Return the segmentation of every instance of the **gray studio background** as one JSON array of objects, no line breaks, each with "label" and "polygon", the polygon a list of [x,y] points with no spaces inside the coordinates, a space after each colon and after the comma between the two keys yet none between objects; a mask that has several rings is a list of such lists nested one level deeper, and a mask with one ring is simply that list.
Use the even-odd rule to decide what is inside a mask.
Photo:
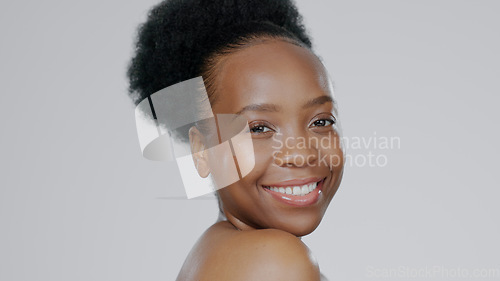
[{"label": "gray studio background", "polygon": [[[401,145],[395,148],[350,150],[352,154],[384,154],[389,162],[383,167],[347,166],[341,187],[319,228],[304,239],[317,258],[323,273],[332,280],[386,280],[373,275],[373,270],[406,268],[412,270],[432,267],[474,269],[492,268],[500,271],[498,155],[498,124],[500,45],[500,3],[496,1],[300,1],[298,5],[313,38],[316,51],[323,59],[334,79],[344,132],[347,137],[400,137]],[[132,53],[135,30],[155,1],[1,1],[0,6],[1,155],[0,206],[0,280],[174,280],[188,252],[202,232],[216,220],[217,209],[215,200],[175,200],[170,197],[184,196],[179,175],[174,164],[151,162],[141,158],[135,127],[133,107],[126,94],[125,68]],[[454,278],[433,274],[413,280],[500,280],[500,275],[483,278]]]}]

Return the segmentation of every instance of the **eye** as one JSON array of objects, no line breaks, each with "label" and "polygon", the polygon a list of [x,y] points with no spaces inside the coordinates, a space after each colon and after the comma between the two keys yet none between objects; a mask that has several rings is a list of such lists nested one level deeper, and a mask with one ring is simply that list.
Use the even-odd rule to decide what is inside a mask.
[{"label": "eye", "polygon": [[335,124],[335,119],[332,117],[328,117],[330,118],[324,118],[316,120],[312,123],[312,126],[315,127],[323,127],[330,126],[334,124]]},{"label": "eye", "polygon": [[267,133],[273,132],[272,125],[271,125],[264,121],[257,121],[257,122],[249,124],[249,130],[251,134],[256,135],[267,135]]},{"label": "eye", "polygon": [[250,128],[250,132],[253,134],[257,134],[266,133],[272,130],[268,127],[264,125],[256,125],[251,127]]}]

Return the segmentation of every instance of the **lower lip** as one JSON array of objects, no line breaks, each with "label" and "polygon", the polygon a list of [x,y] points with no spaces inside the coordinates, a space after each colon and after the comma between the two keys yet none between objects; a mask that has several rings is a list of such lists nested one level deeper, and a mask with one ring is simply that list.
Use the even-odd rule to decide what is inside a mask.
[{"label": "lower lip", "polygon": [[264,190],[272,195],[274,199],[289,205],[302,207],[309,206],[314,204],[318,201],[319,197],[322,192],[321,190],[325,179],[320,181],[315,189],[306,195],[297,195],[285,194],[271,190],[267,188],[263,188]]}]

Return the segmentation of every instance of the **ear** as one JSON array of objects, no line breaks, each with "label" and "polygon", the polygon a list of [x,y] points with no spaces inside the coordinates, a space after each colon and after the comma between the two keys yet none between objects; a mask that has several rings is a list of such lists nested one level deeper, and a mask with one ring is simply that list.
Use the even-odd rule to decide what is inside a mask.
[{"label": "ear", "polygon": [[192,155],[194,163],[198,173],[202,178],[206,178],[210,173],[208,158],[207,152],[205,149],[204,135],[194,126],[189,129],[189,138]]}]

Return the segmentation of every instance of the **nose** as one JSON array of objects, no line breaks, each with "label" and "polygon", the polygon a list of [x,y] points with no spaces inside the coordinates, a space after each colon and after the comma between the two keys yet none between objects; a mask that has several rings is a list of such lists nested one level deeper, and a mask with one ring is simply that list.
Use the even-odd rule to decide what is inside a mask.
[{"label": "nose", "polygon": [[310,141],[311,140],[307,136],[295,135],[290,135],[286,136],[284,134],[280,141],[281,143],[278,149],[274,150],[273,155],[273,160],[275,165],[282,167],[302,167],[313,166],[317,164],[318,158],[318,150],[315,143]]}]

